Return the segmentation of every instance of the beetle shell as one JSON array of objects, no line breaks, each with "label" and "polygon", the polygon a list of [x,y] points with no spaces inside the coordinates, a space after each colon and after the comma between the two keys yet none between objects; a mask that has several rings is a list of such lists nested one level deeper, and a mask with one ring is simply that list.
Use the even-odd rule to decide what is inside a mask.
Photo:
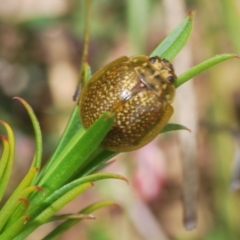
[{"label": "beetle shell", "polygon": [[80,116],[83,125],[87,130],[104,112],[109,111],[114,113],[115,117],[113,126],[102,142],[102,146],[110,151],[122,152],[135,150],[145,145],[158,135],[173,113],[173,109],[170,104],[173,99],[175,91],[174,82],[176,78],[173,68],[170,62],[159,57],[137,56],[129,57],[123,56],[110,63],[95,73],[84,87],[80,97]]}]

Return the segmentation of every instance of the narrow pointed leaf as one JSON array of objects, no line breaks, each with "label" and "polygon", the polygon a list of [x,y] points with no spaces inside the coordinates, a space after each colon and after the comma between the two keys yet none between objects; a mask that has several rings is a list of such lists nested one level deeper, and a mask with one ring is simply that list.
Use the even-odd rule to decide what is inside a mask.
[{"label": "narrow pointed leaf", "polygon": [[[13,203],[18,203],[18,199],[21,197],[20,193],[26,188],[30,185],[37,172],[38,168],[31,168],[26,176],[11,195],[8,200],[2,208],[0,213],[2,217],[0,223],[0,230],[3,230],[2,229],[11,216],[15,210],[17,206]],[[2,179],[2,183],[3,181],[5,186],[5,189],[8,182],[10,175],[12,167],[14,156],[15,143],[14,142],[14,136],[12,131],[9,125],[2,121],[0,121],[0,123],[2,123],[6,129],[8,134],[10,146],[10,152],[8,164],[6,170],[4,171],[4,175]],[[31,118],[34,118],[33,113],[30,107],[24,100],[20,99],[17,100],[21,101],[28,110],[32,116]]]},{"label": "narrow pointed leaf", "polygon": [[10,219],[12,215],[21,203],[19,200],[21,198],[26,198],[29,194],[33,192],[33,191],[40,190],[40,188],[36,186],[32,186],[27,188],[21,192],[17,194],[14,194],[14,198],[13,196],[12,198],[13,194],[6,203],[1,210],[0,215],[1,213],[0,229],[2,230],[5,225]]},{"label": "narrow pointed leaf", "polygon": [[157,47],[151,54],[150,56],[153,57],[153,56],[157,56],[171,60],[176,56],[185,45],[192,31],[193,27],[193,22],[195,14],[195,11],[190,11],[186,19],[171,32]]},{"label": "narrow pointed leaf", "polygon": [[26,224],[29,219],[27,216],[24,216],[20,218],[8,228],[0,235],[0,239],[3,240],[7,240],[14,239],[14,238],[18,232],[20,232],[23,227],[27,225]]},{"label": "narrow pointed leaf", "polygon": [[64,194],[60,197],[55,200],[57,201],[52,202],[50,206],[37,216],[35,220],[32,221],[40,223],[42,224],[52,216],[60,209],[77,196],[84,191],[90,187],[92,187],[92,183],[90,182],[79,185],[73,188],[65,194]]},{"label": "narrow pointed leaf", "polygon": [[38,227],[45,223],[48,219],[52,217],[55,213],[69,202],[74,198],[87,189],[93,185],[90,183],[86,183],[85,184],[81,184],[81,185],[76,187],[71,190],[66,194],[57,199],[55,202],[51,203],[51,205],[42,212],[33,220],[28,223],[23,230],[15,239],[16,240],[24,239],[33,231]]},{"label": "narrow pointed leaf", "polygon": [[[82,220],[83,219],[69,219],[64,222],[57,227],[50,233],[45,237],[44,236],[43,240],[52,240],[57,239],[65,232],[73,226]],[[94,212],[95,211],[104,207],[111,206],[116,206],[116,203],[115,203],[111,201],[101,201],[90,205],[79,212],[79,213],[84,214],[89,214]]]},{"label": "narrow pointed leaf", "polygon": [[[15,201],[12,202],[9,209],[8,208],[7,214],[12,213],[10,212],[14,213],[10,215],[10,219],[8,223],[6,224],[9,224],[9,222],[13,222],[19,218],[21,216],[22,216],[25,211],[28,204],[24,206],[27,206],[25,207],[19,207],[24,204],[22,203],[24,202],[23,199],[25,199],[25,203],[27,200],[29,203],[28,197],[30,194],[36,191],[38,191],[42,192],[43,195],[44,193],[44,192],[42,188],[38,186],[31,186],[25,189],[21,192],[20,192],[18,196],[17,195]],[[19,211],[14,211],[16,209]],[[17,216],[19,217],[16,217]]]},{"label": "narrow pointed leaf", "polygon": [[[127,179],[122,176],[118,174],[108,173],[96,173],[98,174],[94,174],[83,177],[69,183],[59,189],[55,191],[47,198],[37,207],[33,205],[33,206],[28,209],[27,216],[28,214],[31,219],[33,219],[38,215],[45,209],[47,208],[54,202],[58,199],[65,195],[73,189],[77,187],[82,184],[88,183],[89,182],[93,182],[105,179],[116,179],[123,180],[127,182],[128,182]],[[39,196],[36,197],[39,198]]]},{"label": "narrow pointed leaf", "polygon": [[[16,215],[17,217],[21,216],[21,213],[14,213],[14,215],[12,215],[15,210],[20,204],[18,201],[20,198],[24,198],[28,196],[28,194],[36,190],[37,190],[35,186],[30,187],[30,185],[32,182],[34,178],[34,177],[38,171],[38,168],[32,167],[22,181],[14,191],[9,198],[1,210],[0,214],[3,217],[0,222],[0,229],[2,229],[2,228],[7,221],[10,221],[9,218],[11,217],[11,222],[17,219],[18,218],[14,218]],[[21,209],[21,207],[19,211],[24,212],[23,209]],[[28,193],[27,195],[25,194]]]},{"label": "narrow pointed leaf", "polygon": [[[0,120],[0,124],[2,124],[5,128],[7,132],[8,139],[7,143],[3,138],[3,143],[6,145],[3,147],[7,148],[6,151],[8,151],[4,153],[4,159],[3,165],[5,165],[4,171],[2,172],[1,181],[0,179],[1,187],[0,192],[1,190],[0,196],[3,196],[4,193],[8,184],[12,169],[14,158],[15,144],[15,140],[13,132],[10,126],[5,122]],[[0,229],[1,231],[1,227]]]},{"label": "narrow pointed leaf", "polygon": [[66,129],[63,134],[59,143],[56,150],[55,149],[54,153],[49,162],[44,168],[39,175],[38,180],[44,175],[45,175],[45,172],[49,172],[48,171],[51,167],[55,165],[55,161],[64,149],[71,139],[80,129],[82,127],[80,122],[79,119],[79,107],[76,105],[71,116]]},{"label": "narrow pointed leaf", "polygon": [[200,73],[217,64],[226,60],[233,58],[239,58],[239,56],[235,54],[220,54],[222,55],[217,55],[195,66],[191,68],[187,71],[178,76],[175,86],[178,87],[192,78]]},{"label": "narrow pointed leaf", "polygon": [[14,97],[13,99],[15,99],[19,101],[25,108],[27,111],[32,122],[35,134],[36,148],[36,152],[34,160],[32,163],[32,167],[36,167],[39,168],[41,167],[42,153],[42,136],[41,131],[38,120],[37,119],[31,106],[23,99],[18,97]]},{"label": "narrow pointed leaf", "polygon": [[114,159],[107,161],[107,158],[104,162],[94,168],[94,170],[89,172],[89,175],[91,173],[95,173],[100,171],[114,163],[116,161]]},{"label": "narrow pointed leaf", "polygon": [[47,222],[60,221],[74,219],[80,220],[87,219],[94,219],[96,218],[92,215],[88,214],[65,214],[61,215],[56,215],[50,218]]},{"label": "narrow pointed leaf", "polygon": [[6,186],[5,182],[1,182],[4,180],[4,174],[7,167],[8,162],[9,158],[10,150],[10,145],[8,140],[5,136],[1,135],[0,136],[0,137],[3,143],[3,151],[0,160],[0,201],[1,201],[6,188]]},{"label": "narrow pointed leaf", "polygon": [[[84,127],[81,125],[79,113],[79,107],[77,103],[72,113],[66,128],[56,149],[53,156],[51,157],[51,161],[47,164],[41,172],[38,179],[40,179],[51,166],[55,165],[55,161],[64,149],[65,147],[71,139],[76,133],[79,129]],[[90,66],[86,63],[84,63],[84,84],[88,81],[91,75],[91,70]]]},{"label": "narrow pointed leaf", "polygon": [[26,215],[26,212],[29,206],[29,200],[26,198],[21,198],[18,200],[20,203],[18,207],[14,213],[13,213],[11,217],[7,223],[6,227],[8,227],[14,223],[20,218],[25,215]]},{"label": "narrow pointed leaf", "polygon": [[105,113],[85,132],[84,130],[80,129],[70,140],[62,153],[58,158],[55,163],[48,171],[43,177],[38,185],[42,186],[46,192],[46,196],[51,192],[57,189],[67,182],[70,178],[76,171],[99,145],[107,133],[110,129],[113,123],[114,119],[112,113]]},{"label": "narrow pointed leaf", "polygon": [[108,160],[118,154],[119,153],[110,151],[100,148],[99,149],[99,153],[98,151],[97,155],[91,156],[93,157],[89,159],[87,163],[80,168],[79,168],[77,172],[74,176],[74,179],[76,179],[80,177],[85,176],[88,174],[94,173],[95,172],[101,168],[102,164],[103,164]]},{"label": "narrow pointed leaf", "polygon": [[92,73],[90,65],[86,62],[84,62],[84,75],[83,86],[88,82],[92,75]]},{"label": "narrow pointed leaf", "polygon": [[[36,173],[36,168],[32,170],[33,174],[27,175],[29,177],[29,181],[24,181],[25,184],[20,183],[16,190],[12,193],[10,197],[3,207],[0,212],[1,216],[0,226],[0,230],[2,230],[5,225],[9,220],[9,219],[15,210],[19,203],[18,201],[19,199],[20,198],[25,196],[18,195],[27,187],[28,187]],[[9,139],[10,147],[10,152],[7,167],[4,172],[4,174],[2,178],[1,187],[6,188],[7,183],[8,183],[12,167],[14,156],[14,147],[15,149],[14,137],[13,133],[9,125],[2,121],[0,121],[4,126],[6,128]]]},{"label": "narrow pointed leaf", "polygon": [[28,172],[25,176],[21,182],[14,191],[11,196],[15,196],[26,189],[27,188],[31,186],[29,185],[31,185],[39,170],[37,167],[31,167]]},{"label": "narrow pointed leaf", "polygon": [[90,32],[91,14],[91,1],[89,0],[85,0],[84,3],[85,4],[84,9],[84,20],[85,24],[84,35],[84,43],[83,47],[82,56],[79,69],[79,72],[78,77],[79,75],[78,85],[75,93],[73,97],[74,101],[79,100],[79,99],[81,88],[85,82],[87,73],[86,68],[87,64],[86,63],[88,58],[89,40]]},{"label": "narrow pointed leaf", "polygon": [[162,130],[161,133],[163,133],[171,131],[181,130],[185,130],[190,131],[190,129],[188,129],[188,128],[184,126],[179,124],[175,124],[169,123],[170,124],[166,124]]}]

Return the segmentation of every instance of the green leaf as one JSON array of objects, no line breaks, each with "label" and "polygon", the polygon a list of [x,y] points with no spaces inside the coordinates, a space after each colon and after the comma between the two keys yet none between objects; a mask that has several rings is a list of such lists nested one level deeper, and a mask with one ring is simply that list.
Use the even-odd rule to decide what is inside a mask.
[{"label": "green leaf", "polygon": [[95,156],[95,154],[91,156],[90,157],[86,163],[80,168],[78,170],[74,176],[74,179],[90,174],[99,170],[104,163],[111,158],[118,154],[118,153],[106,150],[100,147],[97,149],[99,150]]},{"label": "green leaf", "polygon": [[[43,191],[40,187],[36,186],[31,186],[25,189],[13,198],[10,199],[4,206],[1,212],[1,216],[2,216],[5,218],[9,219],[5,228],[7,227],[16,221],[19,217],[23,216],[24,211],[25,213],[26,208],[20,208],[20,205],[22,205],[22,203],[21,199],[27,199],[27,198],[30,194],[31,193],[35,191]],[[14,211],[17,210],[19,211]]]},{"label": "green leaf", "polygon": [[72,219],[94,219],[96,218],[92,215],[84,214],[76,213],[78,214],[69,214],[55,215],[48,220],[48,222],[52,222]]},{"label": "green leaf", "polygon": [[105,113],[85,132],[82,128],[73,136],[59,156],[55,162],[55,165],[50,168],[40,181],[39,185],[43,187],[46,193],[55,190],[60,187],[75,173],[79,166],[81,166],[91,154],[100,144],[103,139],[112,126],[114,119],[112,113]]},{"label": "green leaf", "polygon": [[24,216],[20,218],[15,222],[0,235],[0,239],[3,240],[7,240],[14,239],[16,233],[20,231],[25,225],[26,227],[26,224],[29,219],[27,216]]},{"label": "green leaf", "polygon": [[[38,215],[35,219],[31,221],[25,226],[23,230],[18,236],[13,239],[17,240],[21,240],[24,239],[33,231],[38,227],[43,224],[60,209],[77,196],[81,193],[93,185],[90,183],[84,183],[86,184],[81,184],[81,185],[74,188],[59,198],[54,202],[51,203],[50,207],[47,208]],[[19,229],[17,233],[18,233],[22,230],[20,229]]]},{"label": "green leaf", "polygon": [[[67,126],[55,151],[49,162],[41,172],[39,178],[37,179],[40,179],[48,170],[50,168],[55,165],[55,161],[60,154],[71,139],[76,133],[78,131],[83,127],[81,124],[80,119],[79,108],[78,104],[77,104],[74,109],[72,114],[67,125]],[[88,81],[91,75],[91,70],[90,66],[86,63],[84,63],[84,77],[83,86]],[[75,90],[77,91],[81,90],[79,89]],[[81,94],[79,93],[74,93],[77,94]]]},{"label": "green leaf", "polygon": [[[13,162],[14,161],[15,141],[14,135],[12,130],[10,126],[5,122],[1,120],[0,119],[0,124],[2,124],[5,128],[7,132],[8,140],[7,142],[7,139],[3,137],[2,139],[4,144],[5,151],[3,153],[3,157],[2,155],[3,161],[2,166],[4,170],[1,170],[0,189],[0,199],[1,199],[6,189],[11,174]],[[1,226],[1,222],[0,220],[0,224]],[[1,231],[1,227],[0,225],[0,229]]]},{"label": "green leaf", "polygon": [[[47,172],[55,165],[55,162],[61,154],[61,153],[72,138],[81,128],[82,127],[80,122],[79,119],[79,107],[76,105],[71,116],[66,128],[57,147],[57,148],[54,152],[53,157],[52,155],[51,159],[41,172],[39,175],[38,180],[42,178],[45,174]],[[83,130],[82,135],[84,132]]]},{"label": "green leaf", "polygon": [[[13,214],[15,210],[18,206],[20,204],[19,199],[27,197],[29,193],[33,192],[35,190],[39,190],[35,188],[37,187],[35,186],[29,187],[34,178],[34,177],[38,171],[38,168],[31,168],[27,174],[18,186],[11,195],[0,211],[1,218],[0,225],[0,229],[2,229],[6,223],[7,222],[12,222],[16,220],[15,216],[19,217],[21,214],[22,210],[18,211],[18,213]],[[25,194],[28,193],[27,195]]]},{"label": "green leaf", "polygon": [[36,167],[39,168],[41,167],[42,153],[42,136],[41,131],[38,120],[37,120],[36,116],[33,111],[32,107],[23,99],[19,97],[15,97],[12,99],[15,99],[19,101],[25,108],[27,111],[32,122],[35,134],[36,150],[35,157],[32,163],[32,167]]},{"label": "green leaf", "polygon": [[[24,106],[27,110],[32,121],[35,132],[36,138],[36,154],[33,162],[32,165],[37,167],[31,167],[28,173],[27,174],[15,190],[11,195],[10,197],[3,207],[0,213],[2,218],[0,222],[0,230],[1,230],[12,215],[15,210],[20,203],[18,201],[20,197],[21,199],[21,192],[25,191],[25,189],[29,187],[31,184],[37,173],[41,163],[42,153],[42,139],[39,124],[35,115],[32,109],[26,101],[20,98],[14,98],[18,100],[24,105]],[[10,164],[11,166],[13,161],[14,151],[15,146],[14,143],[14,138],[13,133],[11,129],[7,124],[2,122],[5,127],[7,130],[9,138],[10,143],[10,149],[12,153],[10,154],[9,159],[12,159],[12,160],[9,161],[10,165],[8,167],[4,172],[5,176],[10,174],[11,170]],[[9,175],[8,177],[5,185],[7,184],[9,177]],[[5,177],[3,177],[4,181]]]},{"label": "green leaf", "polygon": [[[80,222],[83,219],[68,219],[57,227],[51,232],[46,236],[42,239],[45,240],[52,240],[57,239],[64,233],[73,226]],[[104,207],[111,206],[116,206],[116,203],[115,203],[111,201],[101,201],[90,205],[79,212],[79,214],[89,214],[94,212],[95,211]]]},{"label": "green leaf", "polygon": [[5,227],[5,229],[9,227],[14,223],[17,222],[18,219],[26,215],[26,212],[29,206],[29,200],[26,198],[21,198],[19,199],[18,200],[19,204],[20,203],[16,210],[11,216]]},{"label": "green leaf", "polygon": [[[0,230],[1,230],[12,215],[13,213],[20,203],[18,200],[21,198],[21,192],[26,191],[33,181],[36,175],[41,164],[42,152],[42,139],[40,127],[36,117],[32,109],[28,103],[24,100],[20,98],[16,97],[13,99],[16,99],[22,103],[26,109],[32,121],[35,133],[36,139],[36,154],[34,160],[32,164],[33,167],[31,167],[27,174],[15,190],[11,195],[10,197],[3,207],[0,213],[2,218],[0,222]],[[13,158],[15,145],[14,144],[14,140],[13,133],[11,129],[8,125],[5,124],[11,144],[10,143],[11,156],[9,156],[9,159]],[[11,171],[10,168],[12,167],[8,167],[4,172],[5,175],[9,175]],[[13,164],[12,163],[13,159],[8,162],[11,163],[9,166]],[[4,176],[2,182],[5,178]],[[7,179],[6,183],[6,185],[8,181]]]},{"label": "green leaf", "polygon": [[92,73],[90,65],[86,62],[84,62],[84,75],[83,86],[86,84],[91,77]]},{"label": "green leaf", "polygon": [[1,135],[0,136],[1,141],[2,139],[3,145],[3,150],[2,154],[0,158],[0,201],[1,201],[5,191],[6,187],[6,183],[4,179],[4,177],[6,170],[8,166],[10,150],[10,145],[8,140],[5,136]]},{"label": "green leaf", "polygon": [[[78,191],[82,189],[78,186],[86,186],[83,184],[89,184],[89,182],[94,182],[100,180],[109,178],[114,179],[118,179],[126,181],[128,180],[122,176],[117,174],[107,173],[98,173],[81,178],[70,183],[55,191],[39,205],[32,208],[28,210],[27,214],[30,219],[30,221],[23,231],[19,239],[23,239],[23,235],[25,237],[29,234],[35,229],[49,219],[56,211],[75,198],[80,192]],[[60,208],[56,207],[59,206]]]},{"label": "green leaf", "polygon": [[170,124],[166,124],[162,130],[161,133],[163,133],[171,131],[182,130],[186,130],[190,131],[190,129],[188,129],[188,128],[184,126],[179,124],[175,124],[169,123]]},{"label": "green leaf", "polygon": [[37,207],[35,205],[35,207],[28,210],[28,214],[31,219],[33,219],[41,212],[45,209],[49,207],[52,203],[74,188],[80,185],[85,183],[98,181],[104,179],[109,179],[107,178],[123,180],[127,182],[127,179],[120,175],[111,173],[96,173],[98,174],[94,174],[86,176],[71,182],[70,183],[65,185],[59,189],[55,191],[47,198]]},{"label": "green leaf", "polygon": [[44,189],[45,193],[43,197],[35,194],[31,197],[31,205],[29,209],[30,212],[36,209],[36,205],[41,205],[41,202],[46,198],[53,192],[61,187],[68,182],[71,176],[77,171],[78,167],[82,165],[88,158],[101,142],[111,127],[113,123],[114,119],[112,113],[105,113],[85,132],[82,128],[73,136],[59,156],[55,162],[55,165],[48,169],[48,170],[38,184],[40,186]]},{"label": "green leaf", "polygon": [[178,87],[192,78],[205,70],[219,63],[232,58],[239,58],[239,56],[235,54],[220,54],[222,55],[217,55],[197,65],[193,67],[187,71],[178,76],[177,80],[175,84],[176,88]]},{"label": "green leaf", "polygon": [[193,27],[193,22],[195,14],[195,11],[190,11],[186,19],[171,32],[157,47],[151,54],[150,56],[153,57],[153,56],[157,56],[171,60],[176,56],[185,45],[192,31]]}]

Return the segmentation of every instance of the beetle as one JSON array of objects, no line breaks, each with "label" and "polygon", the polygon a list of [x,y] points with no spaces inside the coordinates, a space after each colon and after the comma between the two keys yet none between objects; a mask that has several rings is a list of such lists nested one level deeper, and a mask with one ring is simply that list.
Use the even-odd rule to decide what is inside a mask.
[{"label": "beetle", "polygon": [[174,84],[176,77],[172,64],[167,60],[158,56],[152,57],[142,55],[130,57],[123,56],[108,64],[94,74],[83,88],[80,97],[79,105],[80,107],[80,117],[84,128],[88,129],[104,112],[109,111],[115,113],[114,124],[102,142],[102,146],[110,151],[121,152],[133,151],[145,145],[155,138],[166,124],[173,113],[173,107],[171,106],[175,93],[175,88]]}]

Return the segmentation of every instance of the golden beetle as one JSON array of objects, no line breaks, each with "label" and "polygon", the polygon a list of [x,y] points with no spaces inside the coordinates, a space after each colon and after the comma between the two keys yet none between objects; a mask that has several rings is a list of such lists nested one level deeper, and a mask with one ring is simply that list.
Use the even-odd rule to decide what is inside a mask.
[{"label": "golden beetle", "polygon": [[145,145],[155,138],[166,124],[173,113],[173,109],[171,105],[175,92],[174,82],[176,78],[172,64],[165,59],[157,57],[139,56],[128,57],[123,56],[110,63],[95,73],[84,87],[80,97],[80,115],[83,125],[87,130],[104,112],[109,111],[114,113],[115,117],[113,126],[104,139],[102,143],[103,147],[109,150],[119,152],[123,152],[135,150]]}]

